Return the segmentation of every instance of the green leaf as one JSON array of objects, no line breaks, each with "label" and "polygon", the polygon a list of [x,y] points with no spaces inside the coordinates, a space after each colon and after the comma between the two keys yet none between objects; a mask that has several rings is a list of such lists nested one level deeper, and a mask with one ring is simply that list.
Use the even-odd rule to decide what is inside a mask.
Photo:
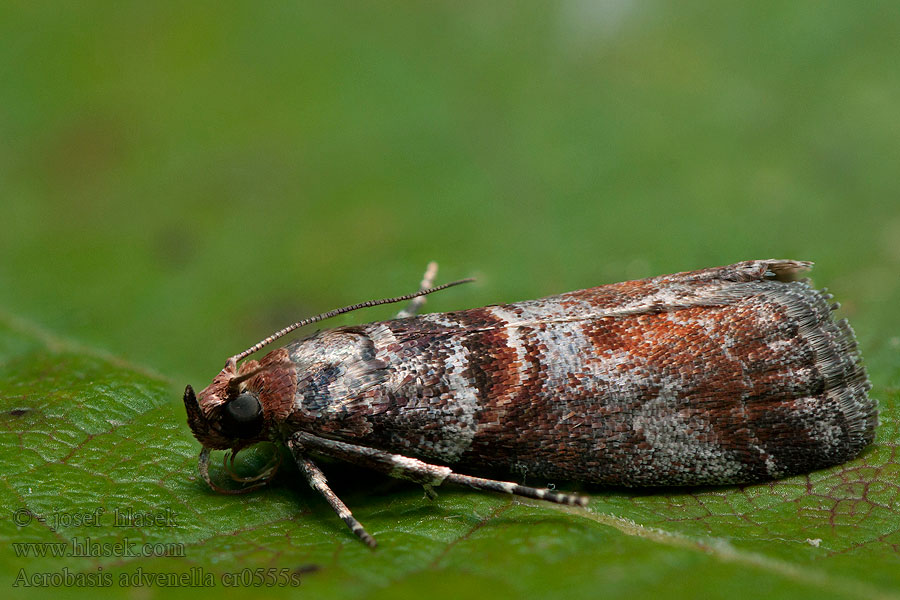
[{"label": "green leaf", "polygon": [[[163,584],[195,585],[210,577],[219,593],[235,572],[251,588],[255,569],[286,569],[306,595],[416,598],[425,587],[434,598],[478,595],[596,597],[599,588],[608,597],[671,595],[676,584],[686,597],[736,597],[749,590],[775,597],[893,598],[900,579],[895,548],[900,517],[897,510],[896,392],[883,397],[882,423],[876,444],[853,462],[821,472],[757,486],[685,491],[597,491],[588,509],[568,508],[448,487],[431,503],[413,486],[329,464],[335,488],[381,544],[374,552],[358,542],[323,502],[297,480],[296,471],[286,467],[273,486],[243,497],[213,494],[195,475],[198,446],[190,435],[175,386],[164,378],[102,353],[58,339],[22,320],[7,316],[0,320],[0,454],[4,467],[3,504],[12,514],[0,521],[0,537],[6,556],[0,571],[5,588],[30,596],[47,590],[27,584],[61,585],[80,597],[95,593],[96,587],[79,587],[77,578],[108,576],[116,595],[126,595],[139,586],[151,596],[196,594],[192,587],[163,588]],[[274,597],[291,594],[291,586],[265,588]],[[130,556],[117,543],[135,553],[149,551],[163,556]],[[54,550],[86,556],[50,556]],[[252,457],[250,469],[264,457]]]}]

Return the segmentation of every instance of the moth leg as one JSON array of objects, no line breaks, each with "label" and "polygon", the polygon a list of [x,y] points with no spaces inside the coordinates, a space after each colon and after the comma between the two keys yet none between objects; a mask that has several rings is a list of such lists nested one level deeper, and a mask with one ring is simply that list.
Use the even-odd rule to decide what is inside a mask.
[{"label": "moth leg", "polygon": [[445,481],[466,485],[476,489],[506,493],[526,497],[549,501],[560,504],[587,506],[589,499],[585,496],[558,492],[545,488],[535,488],[519,485],[515,483],[469,476],[456,473],[451,473]]},{"label": "moth leg", "polygon": [[338,515],[348,526],[356,536],[371,548],[375,548],[377,544],[375,540],[354,517],[349,509],[329,487],[325,475],[312,460],[303,455],[301,446],[288,439],[288,445],[301,472],[305,477],[312,488],[320,493]]},{"label": "moth leg", "polygon": [[564,504],[585,506],[589,502],[586,497],[573,494],[562,493],[543,488],[533,488],[513,483],[470,476],[454,473],[449,467],[430,464],[417,459],[390,453],[375,449],[320,437],[304,432],[295,432],[291,437],[291,441],[307,451],[311,451],[383,472],[391,476],[416,482],[428,487],[437,486],[446,481],[465,485],[482,490],[500,492]]},{"label": "moth leg", "polygon": [[[398,312],[395,318],[403,318],[415,316],[427,300],[425,296],[419,296],[411,300],[405,308]],[[433,287],[435,278],[439,267],[435,261],[430,261],[427,266],[420,285],[420,291]]]},{"label": "moth leg", "polygon": [[428,484],[423,484],[423,487],[425,495],[428,499],[433,501],[437,499],[438,495],[434,490],[432,485]]}]

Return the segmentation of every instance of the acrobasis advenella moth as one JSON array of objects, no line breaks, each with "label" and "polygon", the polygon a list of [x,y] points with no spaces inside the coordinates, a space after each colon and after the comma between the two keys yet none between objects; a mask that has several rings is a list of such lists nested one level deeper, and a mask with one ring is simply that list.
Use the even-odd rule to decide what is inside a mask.
[{"label": "acrobasis advenella moth", "polygon": [[433,270],[417,294],[339,309],[292,325],[228,360],[225,367],[197,397],[188,385],[184,397],[190,428],[201,443],[200,474],[217,491],[237,494],[268,482],[278,465],[255,477],[235,480],[256,484],[237,490],[221,488],[209,479],[208,462],[211,449],[239,450],[261,441],[285,442],[310,486],[319,491],[357,536],[372,547],[375,542],[331,489],[313,460],[317,455],[340,459],[423,484],[427,492],[446,482],[569,504],[586,504],[586,497],[467,475],[528,472],[528,477],[622,486],[685,486],[753,483],[821,469],[852,459],[873,440],[878,414],[850,325],[834,320],[831,296],[795,278],[812,263],[787,260],[760,260],[585,289],[541,299],[445,313],[434,313],[321,331],[253,360],[237,363],[296,327],[357,308],[417,297],[407,314],[414,313],[424,295],[453,284],[428,289]]}]

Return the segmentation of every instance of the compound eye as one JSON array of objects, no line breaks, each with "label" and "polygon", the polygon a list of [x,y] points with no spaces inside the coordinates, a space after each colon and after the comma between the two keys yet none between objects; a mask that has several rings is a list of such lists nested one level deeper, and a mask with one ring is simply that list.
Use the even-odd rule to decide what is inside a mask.
[{"label": "compound eye", "polygon": [[261,403],[257,395],[250,392],[244,392],[226,404],[223,411],[221,424],[223,433],[233,438],[251,438],[261,431],[263,424],[263,413]]}]

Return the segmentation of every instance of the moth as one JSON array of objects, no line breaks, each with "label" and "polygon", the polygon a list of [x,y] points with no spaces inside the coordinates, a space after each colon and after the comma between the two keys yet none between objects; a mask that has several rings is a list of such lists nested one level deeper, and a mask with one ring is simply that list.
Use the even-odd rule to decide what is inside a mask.
[{"label": "moth", "polygon": [[[433,267],[417,293],[342,308],[295,323],[231,358],[210,385],[197,394],[187,385],[184,398],[190,428],[203,446],[198,465],[202,478],[215,490],[233,494],[257,488],[273,478],[277,463],[253,478],[239,478],[232,472],[235,453],[264,440],[286,444],[303,475],[362,541],[373,547],[377,544],[329,487],[314,458],[331,457],[419,483],[433,497],[433,488],[447,482],[559,503],[586,505],[586,497],[482,477],[486,474],[527,472],[529,477],[621,486],[688,486],[753,483],[816,470],[851,460],[873,441],[878,413],[852,331],[846,320],[834,320],[831,296],[796,277],[813,263],[789,260],[760,260],[597,287],[530,301],[416,316],[425,295],[461,282],[432,287]],[[410,307],[393,320],[323,330],[270,352],[257,361],[244,359],[296,328],[358,308],[411,299]],[[212,449],[231,449],[231,477],[250,486],[228,490],[212,482],[207,468]]]}]

